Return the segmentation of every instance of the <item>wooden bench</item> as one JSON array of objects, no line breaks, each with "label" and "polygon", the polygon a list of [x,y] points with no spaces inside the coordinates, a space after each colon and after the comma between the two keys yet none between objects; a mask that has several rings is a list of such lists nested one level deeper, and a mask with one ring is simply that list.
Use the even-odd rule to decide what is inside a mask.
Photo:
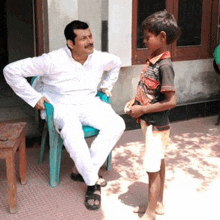
[{"label": "wooden bench", "polygon": [[16,195],[17,191],[16,182],[15,157],[15,153],[19,150],[19,169],[21,184],[26,184],[27,180],[27,175],[26,177],[27,170],[26,151],[25,132],[26,122],[6,122],[4,123],[0,123],[0,159],[5,159],[6,165],[6,174],[8,183],[9,205],[9,209],[10,213],[16,213],[17,211],[17,206]]}]

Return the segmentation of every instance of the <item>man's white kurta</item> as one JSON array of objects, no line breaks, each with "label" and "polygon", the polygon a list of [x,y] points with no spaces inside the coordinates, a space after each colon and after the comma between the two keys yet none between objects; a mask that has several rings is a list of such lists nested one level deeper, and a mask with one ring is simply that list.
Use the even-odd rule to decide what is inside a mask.
[{"label": "man's white kurta", "polygon": [[[83,65],[73,59],[70,51],[67,46],[60,49],[38,57],[24,59],[7,65],[3,70],[6,81],[10,85],[17,95],[23,99],[29,104],[34,107],[41,97],[44,96],[54,105],[54,120],[57,131],[59,132],[64,141],[64,144],[71,157],[74,161],[77,168],[83,177],[87,185],[94,185],[98,178],[98,171],[117,141],[121,136],[125,128],[123,119],[115,113],[109,104],[103,102],[96,97],[97,88],[103,76],[103,72],[107,71],[106,76],[103,80],[100,87],[111,90],[118,77],[120,66],[120,59],[116,56],[105,52],[95,51],[89,56]],[[93,142],[89,150],[84,138],[84,134],[82,128],[82,124],[94,127],[100,130],[99,134]],[[34,88],[27,82],[26,77],[38,76]]]},{"label": "man's white kurta", "polygon": [[[107,77],[103,81],[100,88],[107,88],[111,91],[113,86],[117,79],[121,62],[117,56],[108,53],[95,50],[88,58],[83,65],[73,59],[71,55],[71,51],[66,47],[56,50],[38,57],[24,59],[10,64],[4,68],[4,75],[7,82],[15,92],[20,97],[33,107],[35,106],[38,101],[42,96],[46,96],[52,103],[79,104],[84,102],[88,99],[95,96],[97,92],[97,87],[101,80],[104,71],[108,71]],[[27,84],[24,77],[40,76],[38,83],[35,87],[37,91]]]}]

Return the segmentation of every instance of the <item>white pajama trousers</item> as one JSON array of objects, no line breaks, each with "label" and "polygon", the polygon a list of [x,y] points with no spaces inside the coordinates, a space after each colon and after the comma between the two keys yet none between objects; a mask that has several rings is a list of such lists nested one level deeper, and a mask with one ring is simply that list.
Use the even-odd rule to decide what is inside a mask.
[{"label": "white pajama trousers", "polygon": [[[57,130],[60,134],[64,142],[64,145],[70,156],[73,160],[75,164],[77,169],[82,176],[88,186],[94,185],[98,179],[98,173],[100,168],[103,164],[116,143],[118,141],[125,129],[125,125],[124,121],[120,116],[115,113],[110,104],[108,104],[102,101],[97,97],[87,100],[86,100],[84,104],[77,105],[61,104],[54,104],[54,120],[55,126]],[[84,133],[82,129],[82,125],[88,125],[98,129],[99,133],[92,143],[90,149],[86,142],[84,137]]]}]

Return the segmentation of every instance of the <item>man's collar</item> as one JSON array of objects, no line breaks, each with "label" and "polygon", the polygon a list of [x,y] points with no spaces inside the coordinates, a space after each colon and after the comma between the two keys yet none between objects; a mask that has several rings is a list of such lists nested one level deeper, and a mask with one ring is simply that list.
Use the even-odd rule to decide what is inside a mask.
[{"label": "man's collar", "polygon": [[65,46],[65,50],[69,57],[72,57],[71,51],[69,47],[66,45]]},{"label": "man's collar", "polygon": [[158,61],[164,59],[171,58],[170,51],[166,51],[158,55],[148,59],[147,60],[153,64],[154,64]]},{"label": "man's collar", "polygon": [[[73,60],[72,54],[70,49],[66,44],[65,49],[65,50],[69,57],[71,57]],[[89,58],[90,60],[90,58],[94,53],[96,50],[94,48],[93,54],[92,52],[89,56],[88,54],[87,60]]]}]

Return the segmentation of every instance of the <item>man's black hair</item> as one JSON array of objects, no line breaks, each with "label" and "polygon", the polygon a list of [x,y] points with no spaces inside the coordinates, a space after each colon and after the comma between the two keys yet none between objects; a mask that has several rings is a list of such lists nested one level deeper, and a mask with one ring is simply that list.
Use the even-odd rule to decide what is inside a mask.
[{"label": "man's black hair", "polygon": [[75,35],[74,30],[79,29],[84,29],[84,30],[90,27],[89,26],[87,23],[77,20],[75,20],[73,21],[68,24],[67,25],[64,30],[64,33],[66,40],[71,40],[73,43],[74,45],[75,43],[76,33]]}]

